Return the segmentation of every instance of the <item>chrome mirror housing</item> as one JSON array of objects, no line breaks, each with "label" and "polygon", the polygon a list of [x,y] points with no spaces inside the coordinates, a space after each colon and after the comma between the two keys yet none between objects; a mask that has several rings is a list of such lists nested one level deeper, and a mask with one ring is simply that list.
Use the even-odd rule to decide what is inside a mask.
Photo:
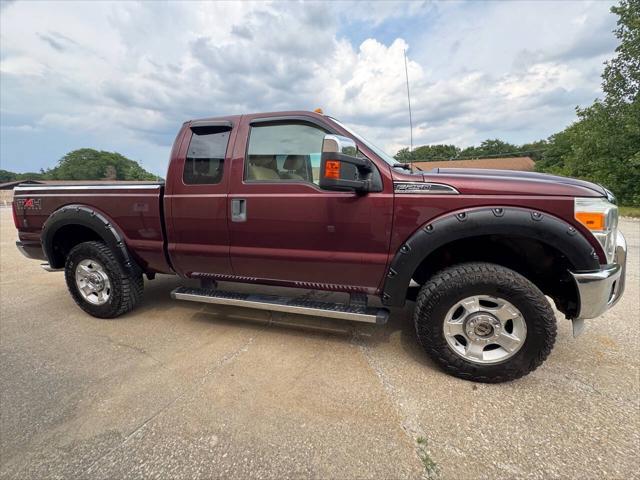
[{"label": "chrome mirror housing", "polygon": [[353,139],[338,135],[328,134],[324,136],[322,149],[322,153],[338,153],[344,155],[353,156],[357,156],[357,145]]}]

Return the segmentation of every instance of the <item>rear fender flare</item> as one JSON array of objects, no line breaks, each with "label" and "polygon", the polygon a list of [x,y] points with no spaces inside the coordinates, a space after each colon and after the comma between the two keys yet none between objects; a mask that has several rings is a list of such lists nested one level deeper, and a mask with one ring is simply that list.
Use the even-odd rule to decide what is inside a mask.
[{"label": "rear fender flare", "polygon": [[465,210],[445,215],[425,224],[403,243],[391,261],[384,283],[382,297],[383,304],[390,306],[400,306],[404,305],[410,281],[418,266],[432,253],[439,248],[453,241],[478,236],[492,235],[519,236],[536,239],[557,249],[565,256],[576,271],[592,271],[600,268],[598,256],[592,245],[573,227],[563,220],[549,214],[522,208],[496,206]]},{"label": "rear fender flare", "polygon": [[124,267],[134,269],[136,265],[127,248],[124,240],[124,236],[116,225],[107,216],[93,208],[82,205],[67,205],[53,212],[43,224],[41,238],[43,250],[52,268],[63,268],[64,264],[56,260],[57,256],[54,251],[54,238],[59,229],[68,225],[78,225],[88,228],[97,234],[111,250]]}]

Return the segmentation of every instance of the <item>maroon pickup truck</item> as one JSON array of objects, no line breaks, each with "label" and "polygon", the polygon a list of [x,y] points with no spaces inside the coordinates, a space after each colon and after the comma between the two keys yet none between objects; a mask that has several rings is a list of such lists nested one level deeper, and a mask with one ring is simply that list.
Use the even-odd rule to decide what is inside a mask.
[{"label": "maroon pickup truck", "polygon": [[[475,381],[498,382],[518,378],[537,368],[549,354],[556,337],[556,317],[547,296],[573,324],[576,336],[586,319],[597,317],[619,300],[624,290],[626,243],[617,228],[618,214],[614,196],[602,186],[574,179],[511,171],[448,169],[413,172],[336,120],[321,114],[301,111],[243,115],[195,120],[184,123],[174,143],[165,183],[43,186],[23,185],[16,188],[12,212],[19,235],[18,247],[27,257],[45,260],[47,270],[64,269],[67,286],[75,302],[91,316],[110,319],[130,311],[143,299],[143,274],[152,280],[158,272],[200,280],[200,288],[179,287],[171,293],[174,299],[238,306],[383,324],[388,320],[389,309],[415,301],[414,318],[418,339],[431,358],[450,374]],[[289,297],[241,293],[218,288],[217,280],[293,287]],[[343,303],[322,302],[311,292],[302,294],[294,289],[341,291],[350,295]],[[367,296],[378,296],[382,307],[370,307]]]}]

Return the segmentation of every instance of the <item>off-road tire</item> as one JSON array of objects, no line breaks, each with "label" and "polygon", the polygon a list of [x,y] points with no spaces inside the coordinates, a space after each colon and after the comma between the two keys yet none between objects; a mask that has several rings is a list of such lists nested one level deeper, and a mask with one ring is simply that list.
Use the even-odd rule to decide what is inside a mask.
[{"label": "off-road tire", "polygon": [[[435,274],[423,285],[417,299],[414,314],[414,319],[418,340],[430,357],[447,373],[471,381],[490,383],[498,383],[514,380],[530,373],[542,364],[552,350],[555,340],[557,328],[554,312],[544,294],[532,283],[517,272],[499,265],[481,262],[454,265]],[[489,364],[480,364],[469,361],[456,354],[448,344],[443,331],[443,323],[447,312],[459,301],[473,295],[488,295],[503,298],[519,309],[526,323],[527,334],[523,345],[515,355],[499,363]]]},{"label": "off-road tire", "polygon": [[[67,257],[65,265],[65,278],[70,294],[78,306],[91,315],[98,318],[114,318],[133,310],[142,298],[144,285],[142,272],[136,267],[127,268],[118,261],[109,247],[100,241],[91,241],[79,244],[72,248]],[[95,260],[104,266],[111,286],[111,291],[108,301],[102,305],[95,305],[86,301],[80,293],[76,284],[75,275],[77,264],[86,258]]]}]

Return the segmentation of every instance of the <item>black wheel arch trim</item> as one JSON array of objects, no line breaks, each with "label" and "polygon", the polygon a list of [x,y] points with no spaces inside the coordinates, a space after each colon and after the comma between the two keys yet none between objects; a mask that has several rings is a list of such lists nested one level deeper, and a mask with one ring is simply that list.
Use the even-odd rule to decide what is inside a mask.
[{"label": "black wheel arch trim", "polygon": [[382,295],[382,304],[389,306],[404,306],[410,282],[415,271],[425,258],[439,248],[453,241],[485,235],[515,235],[536,239],[557,249],[566,257],[576,271],[592,271],[600,268],[598,256],[594,248],[583,235],[565,221],[546,213],[524,208],[495,206],[474,208],[451,213],[426,223],[402,244],[391,261],[385,278]]},{"label": "black wheel arch trim", "polygon": [[56,268],[64,268],[64,261],[58,261],[54,248],[54,239],[57,232],[63,227],[69,225],[80,225],[93,231],[107,244],[119,261],[127,268],[135,268],[137,264],[128,251],[123,235],[117,225],[102,213],[93,208],[83,205],[73,205],[62,206],[53,212],[43,224],[41,236],[42,247],[51,267]]}]

